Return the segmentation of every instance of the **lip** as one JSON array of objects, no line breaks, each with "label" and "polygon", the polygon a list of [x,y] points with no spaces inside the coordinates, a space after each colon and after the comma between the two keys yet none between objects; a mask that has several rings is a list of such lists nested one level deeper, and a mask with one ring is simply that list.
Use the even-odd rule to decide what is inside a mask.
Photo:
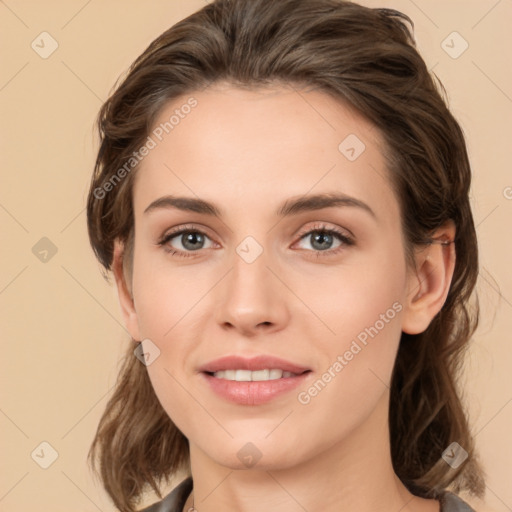
[{"label": "lip", "polygon": [[[258,405],[266,403],[294,389],[303,383],[306,378],[311,374],[311,369],[276,357],[264,355],[248,358],[233,355],[220,358],[203,365],[199,370],[201,376],[212,391],[224,399],[239,405]],[[229,369],[242,369],[254,371],[265,369],[279,369],[297,374],[296,376],[266,381],[234,381],[215,377],[209,373]]]},{"label": "lip", "polygon": [[243,357],[235,355],[229,355],[209,362],[199,368],[199,372],[212,373],[219,371],[231,369],[241,369],[254,371],[266,369],[281,369],[288,372],[300,374],[306,371],[310,370],[310,368],[293,363],[283,359],[268,355],[262,355],[250,357]]},{"label": "lip", "polygon": [[279,396],[291,391],[303,383],[305,379],[309,377],[310,371],[293,377],[289,377],[266,381],[233,381],[214,377],[206,372],[199,375],[209,384],[210,389],[222,398],[239,405],[260,405],[271,401]]}]

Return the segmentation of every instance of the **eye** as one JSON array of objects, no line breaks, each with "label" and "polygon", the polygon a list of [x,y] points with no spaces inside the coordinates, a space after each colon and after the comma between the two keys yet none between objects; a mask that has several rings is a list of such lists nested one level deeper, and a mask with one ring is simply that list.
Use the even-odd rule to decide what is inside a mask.
[{"label": "eye", "polygon": [[198,251],[202,249],[207,249],[212,247],[213,243],[209,237],[203,231],[193,228],[184,227],[164,235],[157,245],[163,246],[166,251],[174,255],[186,257],[191,256],[193,254],[186,254]]},{"label": "eye", "polygon": [[[316,253],[316,257],[334,255],[355,243],[352,237],[338,229],[321,224],[299,234],[300,240],[295,244],[304,245],[299,249],[304,249],[308,252]],[[197,228],[189,226],[183,226],[165,234],[158,242],[158,245],[163,247],[165,251],[175,256],[182,257],[192,257],[194,252],[198,252],[202,249],[208,249],[214,247],[214,243],[205,232]]]},{"label": "eye", "polygon": [[318,252],[317,256],[322,255],[319,253],[325,253],[325,255],[329,255],[336,254],[341,251],[346,247],[354,245],[354,240],[348,235],[337,229],[328,227],[324,225],[316,226],[308,231],[300,234],[300,242],[305,242],[306,247],[299,247],[310,251]]}]

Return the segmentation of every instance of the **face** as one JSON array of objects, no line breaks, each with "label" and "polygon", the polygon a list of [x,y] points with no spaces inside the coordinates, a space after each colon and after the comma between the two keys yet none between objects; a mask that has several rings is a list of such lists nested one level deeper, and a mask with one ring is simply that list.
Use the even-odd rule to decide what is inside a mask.
[{"label": "face", "polygon": [[[133,309],[126,317],[133,339],[144,340],[144,349],[158,357],[146,367],[162,407],[195,448],[217,463],[234,468],[249,463],[268,468],[293,466],[345,441],[368,421],[387,393],[402,328],[405,302],[409,291],[398,201],[391,187],[383,155],[383,147],[378,131],[349,107],[319,91],[298,91],[283,86],[249,91],[220,84],[174,101],[161,111],[151,135],[155,145],[142,160],[134,183],[135,236],[131,282]],[[167,134],[160,128],[178,109],[181,114]],[[183,109],[191,97],[195,107]]]}]

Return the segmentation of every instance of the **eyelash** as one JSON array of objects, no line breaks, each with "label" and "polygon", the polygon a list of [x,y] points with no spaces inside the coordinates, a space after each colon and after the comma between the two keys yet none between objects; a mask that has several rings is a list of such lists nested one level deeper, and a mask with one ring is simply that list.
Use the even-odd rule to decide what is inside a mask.
[{"label": "eyelash", "polygon": [[[331,249],[323,251],[312,251],[308,250],[306,251],[316,253],[316,258],[336,255],[347,247],[353,246],[355,242],[353,238],[335,228],[330,228],[323,224],[319,224],[310,229],[302,232],[298,235],[299,241],[314,233],[320,233],[335,236],[342,244],[335,249]],[[172,248],[167,245],[172,239],[177,237],[186,233],[197,233],[209,238],[205,232],[192,226],[185,226],[176,230],[166,234],[158,241],[157,245],[162,246],[164,250],[173,256],[181,257],[185,258],[194,256],[194,253],[200,251],[183,251]]]}]

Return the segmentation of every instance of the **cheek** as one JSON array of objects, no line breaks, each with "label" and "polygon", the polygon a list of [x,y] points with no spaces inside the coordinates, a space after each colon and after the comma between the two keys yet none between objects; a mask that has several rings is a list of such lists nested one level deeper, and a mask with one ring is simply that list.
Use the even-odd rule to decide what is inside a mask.
[{"label": "cheek", "polygon": [[406,271],[404,259],[391,248],[382,248],[384,250],[358,254],[350,260],[350,264],[345,264],[335,267],[326,267],[321,271],[310,274],[304,272],[296,275],[293,286],[294,291],[308,307],[312,314],[324,323],[322,331],[325,335],[320,338],[317,333],[316,339],[325,339],[324,346],[338,350],[357,337],[364,343],[365,337],[369,337],[368,330],[374,333],[377,328],[379,338],[396,339],[400,333],[400,313],[403,308],[404,291],[406,286]]},{"label": "cheek", "polygon": [[315,349],[321,351],[323,367],[319,368],[320,377],[314,389],[304,389],[305,394],[301,403],[310,403],[319,411],[328,409],[336,404],[348,414],[354,414],[354,421],[364,408],[368,413],[389,385],[401,334],[401,320],[406,276],[404,260],[391,251],[381,251],[375,256],[371,256],[349,267],[340,267],[315,283],[312,278],[298,281],[297,294],[304,297],[309,307],[329,330],[319,327],[323,335],[308,330],[307,338],[316,345]]},{"label": "cheek", "polygon": [[209,289],[208,284],[209,280],[207,275],[198,273],[194,266],[190,266],[179,269],[173,268],[163,257],[151,258],[144,258],[142,254],[134,268],[133,279],[133,290],[135,305],[141,336],[152,339],[163,340],[171,337],[182,321],[186,321],[200,299]]},{"label": "cheek", "polygon": [[[299,286],[298,294],[305,294],[310,290],[307,300],[308,305],[329,328],[330,332],[323,328],[321,337],[309,330],[308,335],[309,342],[315,345],[315,350],[321,351],[323,365],[319,368],[318,377],[312,387],[303,390],[302,400],[298,402],[306,405],[314,421],[318,423],[318,429],[326,411],[338,419],[337,424],[349,428],[359,423],[369,415],[390,385],[392,372],[401,335],[401,322],[406,275],[405,261],[392,245],[373,252],[362,255],[349,266],[341,266],[319,280],[316,287],[313,279],[296,281]],[[334,427],[333,436],[338,427]]]},{"label": "cheek", "polygon": [[[190,355],[204,331],[201,327],[202,323],[211,316],[203,305],[209,301],[203,300],[218,278],[218,274],[205,269],[199,270],[193,266],[174,268],[163,258],[151,258],[141,254],[134,266],[133,281],[133,290],[139,328],[142,339],[150,339],[160,350],[159,355],[147,369],[155,393],[162,406],[179,429],[186,433],[190,431],[191,418],[201,417],[201,424],[212,419],[192,400],[187,380],[190,376]],[[212,423],[211,428],[217,426]]]}]

